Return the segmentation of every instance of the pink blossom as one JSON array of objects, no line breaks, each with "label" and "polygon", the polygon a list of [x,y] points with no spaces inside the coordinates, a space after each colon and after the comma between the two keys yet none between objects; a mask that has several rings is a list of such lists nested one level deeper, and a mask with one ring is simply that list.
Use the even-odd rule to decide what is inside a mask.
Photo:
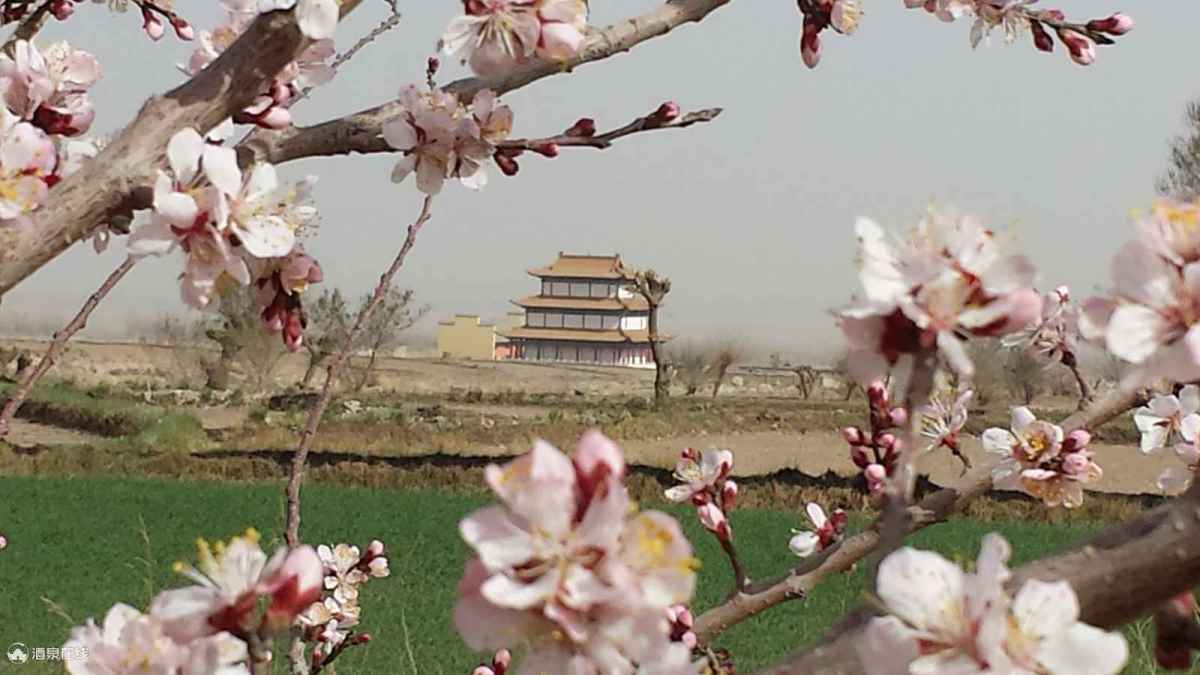
[{"label": "pink blossom", "polygon": [[1003,460],[993,468],[992,475],[996,488],[1022,491],[1041,500],[1049,507],[1061,505],[1071,508],[1079,506],[1083,499],[1082,485],[1098,481],[1102,476],[1101,467],[1093,461],[1093,453],[1086,447],[1090,440],[1090,434],[1082,429],[1065,436],[1061,427],[1038,419],[1025,407],[1017,407],[1012,410],[1011,431],[997,428],[990,428],[982,435],[982,446],[987,451],[1002,456]]},{"label": "pink blossom", "polygon": [[574,56],[581,47],[585,36],[588,8],[586,0],[464,0],[465,15],[454,19],[443,34],[441,44],[443,53],[459,56],[477,74],[484,77],[496,76],[535,56],[549,60],[565,60]]},{"label": "pink blossom", "polygon": [[1090,30],[1108,33],[1114,35],[1123,35],[1129,32],[1134,26],[1134,20],[1127,15],[1120,13],[1115,13],[1104,19],[1100,19],[1089,21],[1085,26]]},{"label": "pink blossom", "polygon": [[286,257],[257,260],[254,282],[258,306],[263,308],[260,316],[268,331],[280,333],[285,346],[290,351],[298,351],[303,343],[303,334],[307,324],[300,296],[309,285],[323,281],[323,273],[318,262],[297,246]]},{"label": "pink blossom", "polygon": [[281,547],[269,560],[258,545],[259,536],[253,529],[235,538],[228,543],[213,547],[203,540],[198,541],[198,561],[195,567],[178,562],[175,569],[197,585],[162,592],[151,602],[150,613],[162,622],[163,632],[174,639],[185,642],[224,630],[235,632],[256,629],[250,622],[258,599],[265,596],[270,599],[266,617],[268,623],[277,629],[284,626],[320,596],[323,576],[321,560],[311,546],[303,546],[290,550]]},{"label": "pink blossom", "polygon": [[1079,604],[1069,582],[1026,581],[1010,599],[1004,585],[1012,577],[1006,563],[1011,552],[1007,542],[996,533],[985,536],[974,573],[967,574],[935,553],[903,547],[883,560],[878,571],[878,597],[892,614],[871,620],[858,650],[867,675],[924,673],[1086,673],[1090,675],[1114,675],[1120,672],[1128,657],[1128,648],[1120,633],[1109,633],[1079,621]]},{"label": "pink blossom", "polygon": [[8,539],[4,535],[0,535],[0,551],[5,550],[8,546]]},{"label": "pink blossom", "polygon": [[869,493],[873,496],[877,496],[883,493],[886,487],[886,480],[889,474],[888,468],[881,464],[877,463],[871,463],[863,469],[863,475],[867,483]]},{"label": "pink blossom", "polygon": [[73,136],[86,132],[94,119],[94,112],[86,92],[100,77],[100,68],[96,59],[89,53],[73,49],[67,42],[58,42],[51,45],[42,53],[30,42],[19,40],[14,47],[14,58],[0,54],[0,86],[4,92],[4,102],[13,113],[52,134]]},{"label": "pink blossom", "polygon": [[90,618],[84,626],[74,627],[63,648],[86,656],[81,659],[65,659],[66,671],[72,675],[103,675],[111,673],[137,672],[166,674],[185,673],[215,673],[219,675],[231,675],[248,672],[243,665],[249,656],[246,644],[225,632],[214,633],[205,637],[180,641],[169,635],[161,621],[152,614],[142,614],[135,608],[119,603],[110,607],[100,627]]},{"label": "pink blossom", "polygon": [[1131,241],[1119,251],[1113,261],[1114,289],[1109,297],[1092,298],[1084,304],[1080,325],[1085,337],[1102,339],[1111,353],[1135,365],[1125,383],[1135,385],[1165,376],[1179,382],[1200,378],[1200,294],[1200,261],[1181,263],[1163,255],[1158,241]]},{"label": "pink blossom", "polygon": [[709,449],[705,451],[698,457],[686,451],[676,465],[674,477],[685,484],[666,489],[664,496],[672,502],[681,502],[697,499],[726,478],[732,469],[733,453],[728,450]]},{"label": "pink blossom", "polygon": [[1030,287],[1034,268],[1024,257],[1001,253],[993,233],[971,217],[931,210],[904,242],[892,242],[876,223],[860,218],[856,226],[859,241],[860,277],[866,296],[862,301],[837,313],[848,342],[856,376],[865,381],[880,376],[903,355],[936,349],[951,369],[965,376],[974,372],[961,335],[1000,336],[1024,327],[1042,312],[1042,299]]},{"label": "pink blossom", "polygon": [[1009,334],[1003,338],[1002,343],[1005,347],[1027,349],[1048,359],[1072,366],[1076,364],[1077,338],[1079,334],[1079,307],[1070,301],[1070,292],[1067,286],[1061,286],[1043,295],[1042,315],[1020,331]]},{"label": "pink blossom", "polygon": [[815,529],[811,531],[792,530],[794,535],[789,542],[789,547],[794,554],[800,557],[807,557],[813,554],[823,551],[841,540],[843,534],[848,521],[848,516],[842,509],[836,509],[831,516],[827,518],[823,509],[817,503],[809,503],[806,507],[806,512],[810,521]]},{"label": "pink blossom", "polygon": [[1200,388],[1196,385],[1188,385],[1181,388],[1178,394],[1160,395],[1155,396],[1149,401],[1149,405],[1138,408],[1134,414],[1135,425],[1141,435],[1140,444],[1141,451],[1146,454],[1174,442],[1180,434],[1183,419],[1200,412]]},{"label": "pink blossom", "polygon": [[55,167],[57,154],[53,144],[43,131],[25,122],[19,121],[5,109],[0,109],[0,221],[11,221],[21,219],[44,203],[47,196],[47,180]]},{"label": "pink blossom", "polygon": [[400,100],[406,110],[400,116],[383,124],[382,132],[385,139],[390,146],[403,152],[404,156],[395,166],[392,172],[392,181],[398,183],[404,181],[411,173],[416,172],[417,188],[426,194],[436,194],[440,191],[449,170],[455,143],[456,125],[453,115],[458,107],[457,100],[450,95],[439,92],[424,94],[414,85],[410,85],[401,91]]},{"label": "pink blossom", "polygon": [[935,395],[927,406],[922,411],[922,422],[921,435],[931,439],[927,451],[943,446],[954,450],[958,450],[958,434],[966,423],[968,416],[968,407],[973,396],[971,388],[960,391],[952,403],[948,403],[939,396]]},{"label": "pink blossom", "polygon": [[664,659],[687,659],[686,648],[672,646],[665,609],[690,597],[695,585],[691,549],[674,519],[654,511],[633,514],[623,484],[624,462],[616,463],[602,437],[593,436],[578,450],[574,461],[543,441],[537,442],[531,452],[503,466],[491,465],[485,471],[485,478],[502,503],[474,512],[460,523],[461,535],[478,556],[469,561],[460,584],[454,622],[470,647],[479,650],[527,641],[532,645],[521,672],[573,672],[571,664],[584,665],[600,672],[632,672],[633,664],[648,664]]}]

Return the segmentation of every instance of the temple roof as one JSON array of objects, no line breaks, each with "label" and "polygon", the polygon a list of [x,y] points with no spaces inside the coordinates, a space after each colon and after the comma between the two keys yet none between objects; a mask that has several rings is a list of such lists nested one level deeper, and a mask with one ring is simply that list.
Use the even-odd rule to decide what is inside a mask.
[{"label": "temple roof", "polygon": [[648,305],[644,298],[640,296],[629,298],[583,298],[561,297],[531,296],[511,301],[515,305],[526,308],[610,311],[648,311]]},{"label": "temple roof", "polygon": [[549,266],[530,269],[528,273],[533,276],[539,277],[562,278],[581,278],[611,280],[633,280],[633,272],[624,266],[618,254],[607,256],[575,255],[560,252],[556,261]]},{"label": "temple roof", "polygon": [[618,343],[649,343],[648,331],[644,330],[629,331],[611,330],[596,330],[520,327],[502,333],[506,337],[513,339],[534,339],[595,342]]}]

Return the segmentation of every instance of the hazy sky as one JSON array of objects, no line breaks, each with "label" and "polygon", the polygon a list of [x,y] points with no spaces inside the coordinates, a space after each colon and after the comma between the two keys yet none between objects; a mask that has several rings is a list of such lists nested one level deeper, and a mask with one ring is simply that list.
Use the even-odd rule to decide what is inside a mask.
[{"label": "hazy sky", "polygon": [[[515,110],[517,136],[556,134],[580,116],[594,116],[601,129],[620,125],[672,98],[686,110],[722,105],[726,113],[709,125],[634,136],[605,152],[577,149],[552,160],[528,157],[514,180],[491,170],[492,183],[480,194],[448,183],[400,281],[433,306],[433,320],[457,313],[502,315],[511,299],[537,291],[524,269],[551,261],[559,250],[596,254],[618,252],[631,264],[655,267],[674,281],[663,321],[677,336],[736,336],[756,344],[808,355],[834,350],[838,334],[827,312],[855,290],[852,223],[861,214],[899,228],[933,199],[979,214],[992,226],[1011,229],[1015,244],[1037,263],[1044,287],[1068,282],[1081,295],[1108,283],[1110,256],[1127,234],[1130,209],[1149,204],[1170,137],[1181,132],[1183,105],[1199,93],[1200,3],[1176,0],[1149,3],[1067,0],[1056,6],[1082,20],[1125,9],[1138,25],[1087,69],[1073,65],[1062,51],[1039,54],[1027,42],[1006,46],[1000,34],[973,52],[968,45],[969,23],[945,24],[896,0],[866,0],[867,14],[854,37],[825,33],[823,63],[813,72],[801,65],[796,47],[801,18],[790,0],[737,0],[709,17],[625,54],[525,88],[504,98]],[[394,186],[387,178],[394,156],[312,159],[286,166],[285,176],[319,173],[316,197],[324,220],[309,248],[322,262],[327,283],[357,293],[368,290],[391,258],[420,202],[413,185]],[[106,76],[93,90],[98,113],[95,131],[108,134],[127,122],[147,95],[175,85],[190,46],[168,38],[153,45],[139,32],[139,20],[82,4],[74,19],[45,31],[41,40],[65,37],[100,57]],[[458,0],[401,0],[402,24],[366,49],[333,81],[293,111],[299,123],[309,124],[383,102],[405,84],[417,80],[442,28],[462,7]],[[12,322],[13,313],[68,318],[124,253],[121,241],[100,257],[80,244],[6,296],[0,319]],[[97,312],[97,324],[111,328],[129,319],[184,312],[174,280],[182,261],[176,256],[141,263]],[[337,32],[343,49],[386,15],[383,2],[366,2]],[[604,25],[657,4],[646,0],[592,0],[594,25]],[[216,1],[179,2],[197,26],[211,26],[218,18]],[[447,63],[443,83],[464,73],[457,64]]]}]

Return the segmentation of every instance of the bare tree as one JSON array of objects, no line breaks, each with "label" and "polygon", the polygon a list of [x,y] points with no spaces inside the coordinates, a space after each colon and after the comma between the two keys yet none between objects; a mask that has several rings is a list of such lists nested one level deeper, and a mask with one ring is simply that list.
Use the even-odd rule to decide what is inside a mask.
[{"label": "bare tree", "polygon": [[1200,100],[1189,102],[1185,110],[1185,120],[1187,131],[1170,142],[1168,165],[1166,172],[1157,182],[1157,188],[1162,194],[1182,199],[1190,199],[1200,196]]},{"label": "bare tree", "polygon": [[232,385],[233,375],[239,373],[244,377],[246,385],[254,391],[263,391],[272,384],[272,376],[285,352],[278,336],[270,334],[262,329],[260,311],[254,297],[255,290],[253,286],[235,288],[222,296],[217,316],[206,329],[205,335],[219,346],[220,352],[216,359],[205,365],[208,388],[227,389]]},{"label": "bare tree", "polygon": [[849,402],[855,391],[862,388],[850,373],[850,369],[849,356],[848,352],[843,352],[835,362],[833,368],[844,384],[843,401]]},{"label": "bare tree", "polygon": [[968,352],[976,370],[971,379],[971,386],[974,392],[974,402],[982,406],[986,406],[998,397],[1005,394],[1009,386],[1006,377],[1004,355],[998,342],[992,339],[977,338],[969,341],[967,345]]},{"label": "bare tree", "polygon": [[658,309],[671,289],[671,282],[669,278],[659,276],[652,268],[635,274],[635,289],[646,300],[648,307],[648,337],[656,371],[654,388],[656,404],[663,402],[669,397],[669,363],[660,355],[662,341],[658,329]]},{"label": "bare tree", "polygon": [[688,343],[670,352],[668,357],[675,369],[675,375],[684,387],[686,395],[690,396],[695,394],[703,386],[707,368],[707,359],[704,351],[693,343]]},{"label": "bare tree", "polygon": [[709,369],[713,377],[712,397],[716,398],[728,372],[729,368],[743,358],[743,349],[737,344],[730,342],[726,342],[717,347],[711,358]]},{"label": "bare tree", "polygon": [[[359,349],[367,351],[367,363],[361,366],[351,366],[350,388],[357,393],[373,382],[378,356],[381,352],[398,344],[400,340],[401,333],[412,326],[430,311],[430,306],[424,305],[417,307],[413,305],[414,292],[410,289],[401,290],[390,287],[377,307],[358,334]],[[369,294],[363,297],[356,312],[357,315],[371,302],[372,296]]]},{"label": "bare tree", "polygon": [[815,368],[805,365],[802,365],[791,368],[797,377],[796,386],[803,400],[809,399],[818,380],[819,374]]},{"label": "bare tree", "polygon": [[309,355],[309,361],[300,385],[306,388],[311,386],[314,376],[338,348],[348,333],[353,321],[353,316],[340,289],[326,289],[317,300],[308,307],[309,324],[306,330],[304,346]]},{"label": "bare tree", "polygon": [[1003,376],[1010,394],[1027,405],[1031,404],[1038,393],[1043,390],[1046,380],[1045,365],[1027,350],[1010,350],[1004,360],[1003,369]]}]

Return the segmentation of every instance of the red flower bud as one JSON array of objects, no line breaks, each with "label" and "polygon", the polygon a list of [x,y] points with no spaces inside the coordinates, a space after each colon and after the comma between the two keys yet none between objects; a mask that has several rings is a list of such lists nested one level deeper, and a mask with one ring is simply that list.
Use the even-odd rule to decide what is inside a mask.
[{"label": "red flower bud", "polygon": [[1035,47],[1039,50],[1048,53],[1053,51],[1054,47],[1054,42],[1050,35],[1045,30],[1040,22],[1036,21],[1030,21],[1030,27]]},{"label": "red flower bud", "polygon": [[681,452],[681,458],[685,460],[695,461],[699,461],[700,455],[698,451],[690,447],[686,447]]},{"label": "red flower bud", "polygon": [[901,407],[890,409],[889,416],[889,421],[892,426],[900,427],[904,425],[908,419],[906,410]]},{"label": "red flower bud", "polygon": [[849,445],[862,445],[865,440],[862,431],[858,428],[853,426],[849,426],[841,429],[840,431],[843,438]]},{"label": "red flower bud", "polygon": [[538,144],[530,149],[545,157],[550,158],[558,157],[559,149],[557,144],[550,142]]},{"label": "red flower bud", "polygon": [[495,653],[492,663],[492,669],[496,675],[505,675],[511,662],[511,654],[509,650],[502,648]]},{"label": "red flower bud", "polygon": [[1079,32],[1069,29],[1058,29],[1058,36],[1067,48],[1071,58],[1077,64],[1087,66],[1095,61],[1095,46],[1094,42]]},{"label": "red flower bud", "polygon": [[503,174],[507,176],[515,176],[519,170],[519,166],[516,160],[510,156],[498,150],[493,156],[495,162]]},{"label": "red flower bud", "polygon": [[51,12],[57,20],[62,21],[70,17],[74,11],[74,4],[69,0],[54,0],[51,6]]},{"label": "red flower bud", "polygon": [[594,136],[596,132],[595,121],[591,118],[582,118],[577,121],[571,127],[566,130],[565,135],[576,137],[590,137]]},{"label": "red flower bud", "polygon": [[1104,19],[1099,19],[1090,21],[1085,25],[1089,30],[1107,33],[1114,35],[1123,35],[1131,30],[1134,25],[1133,19],[1127,15],[1119,13],[1115,13]]},{"label": "red flower bud", "polygon": [[668,101],[659,106],[652,116],[658,123],[667,123],[676,119],[680,114],[680,109],[677,103],[673,101]]},{"label": "red flower bud", "polygon": [[194,30],[190,23],[178,16],[172,16],[170,20],[176,34],[181,40],[190,41],[194,39],[195,35]]},{"label": "red flower bud", "polygon": [[157,41],[163,37],[165,30],[164,24],[148,10],[143,10],[143,29],[152,40]]},{"label": "red flower bud", "polygon": [[722,486],[722,504],[725,509],[733,508],[738,491],[738,487],[735,481],[731,480],[726,480]]},{"label": "red flower bud", "polygon": [[850,449],[850,454],[852,462],[861,469],[865,469],[872,461],[868,455],[866,447],[861,445],[853,445]]},{"label": "red flower bud", "polygon": [[360,645],[365,644],[371,641],[374,637],[369,633],[362,633],[354,636],[351,640],[352,644]]}]

